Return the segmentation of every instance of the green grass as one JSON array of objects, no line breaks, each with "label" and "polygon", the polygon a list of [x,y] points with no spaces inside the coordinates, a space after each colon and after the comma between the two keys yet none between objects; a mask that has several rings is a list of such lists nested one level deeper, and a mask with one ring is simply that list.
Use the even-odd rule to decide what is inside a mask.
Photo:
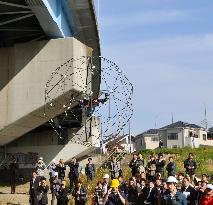
[{"label": "green grass", "polygon": [[[183,161],[187,158],[189,153],[193,153],[196,161],[198,165],[198,167],[196,171],[196,175],[200,176],[201,174],[205,173],[209,175],[212,175],[213,171],[213,148],[209,147],[197,148],[192,149],[192,148],[187,147],[182,149],[178,148],[173,149],[169,149],[163,148],[165,149],[148,150],[144,150],[140,152],[144,157],[146,160],[150,154],[154,154],[156,155],[160,153],[163,153],[167,160],[169,155],[173,155],[177,164],[177,170],[178,172],[182,172],[184,173]],[[94,180],[88,184],[87,184],[85,175],[81,175],[80,178],[83,182],[83,184],[87,187],[88,191],[88,199],[87,203],[88,205],[92,205],[93,194],[97,181],[102,180],[102,176],[106,173],[110,172],[106,169],[98,169],[97,172],[95,180]],[[131,174],[130,170],[127,164],[127,160],[129,163],[129,159],[131,159],[131,156],[126,156],[123,162],[122,171],[123,169],[123,175],[126,180],[130,179]],[[72,197],[69,202],[69,205],[74,205],[74,201]]]}]

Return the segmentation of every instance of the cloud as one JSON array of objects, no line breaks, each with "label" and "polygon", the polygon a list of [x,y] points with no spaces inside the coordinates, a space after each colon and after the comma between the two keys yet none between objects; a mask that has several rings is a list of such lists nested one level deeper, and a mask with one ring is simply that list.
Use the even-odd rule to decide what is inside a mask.
[{"label": "cloud", "polygon": [[100,17],[101,19],[101,26],[106,27],[128,27],[143,26],[167,23],[186,20],[190,17],[190,13],[189,11],[179,10],[150,10],[146,11],[140,11],[132,13],[130,12],[117,16],[113,15],[109,16],[110,15]]},{"label": "cloud", "polygon": [[209,107],[209,120],[213,122],[213,106],[212,91],[213,83],[212,79],[213,73],[213,60],[212,56],[213,50],[213,33],[209,33],[201,35],[196,35],[174,36],[167,38],[151,39],[145,42],[141,41],[110,45],[105,45],[103,51],[103,55],[115,61],[124,71],[133,83],[135,87],[134,98],[134,103],[135,115],[133,119],[133,126],[136,133],[146,129],[152,128],[154,124],[154,117],[159,113],[159,126],[163,125],[170,122],[171,112],[176,116],[175,120],[181,120],[200,124],[203,116],[203,102]]}]

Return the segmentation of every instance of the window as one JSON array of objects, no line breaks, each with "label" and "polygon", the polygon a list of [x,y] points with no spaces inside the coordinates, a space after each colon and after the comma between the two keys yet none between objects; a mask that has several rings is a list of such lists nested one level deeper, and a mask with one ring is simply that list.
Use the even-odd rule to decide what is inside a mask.
[{"label": "window", "polygon": [[172,148],[178,148],[178,145],[172,145]]},{"label": "window", "polygon": [[168,133],[168,140],[178,140],[178,133]]},{"label": "window", "polygon": [[141,139],[141,147],[143,144],[143,139]]},{"label": "window", "polygon": [[151,138],[151,142],[152,141],[154,142],[159,141],[159,137],[157,136],[152,136]]},{"label": "window", "polygon": [[206,134],[203,134],[203,140],[205,140],[206,142],[207,138]]}]

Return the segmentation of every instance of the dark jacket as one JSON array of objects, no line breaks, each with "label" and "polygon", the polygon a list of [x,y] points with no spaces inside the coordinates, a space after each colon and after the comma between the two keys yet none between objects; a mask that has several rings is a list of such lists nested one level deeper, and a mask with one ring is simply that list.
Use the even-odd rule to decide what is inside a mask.
[{"label": "dark jacket", "polygon": [[56,170],[58,173],[58,178],[60,179],[64,179],[65,177],[66,165],[59,164],[57,165],[56,166]]},{"label": "dark jacket", "polygon": [[85,187],[84,189],[83,185],[80,189],[80,194],[77,193],[78,189],[78,187],[76,187],[73,194],[75,198],[75,204],[78,205],[85,205],[87,200],[87,191]]},{"label": "dark jacket", "polygon": [[30,183],[29,194],[30,195],[29,200],[30,204],[34,205],[38,204],[37,198],[36,198],[38,186],[39,186],[40,179],[41,178],[37,176],[33,182],[33,178],[30,179]]},{"label": "dark jacket", "polygon": [[78,178],[79,176],[78,167],[79,169],[79,164],[77,161],[75,164],[71,163],[68,164],[69,168],[70,166],[69,178],[72,178],[70,179],[74,178]]},{"label": "dark jacket", "polygon": [[167,173],[168,171],[168,176],[175,176],[176,174],[176,163],[174,162],[169,162],[166,167]]},{"label": "dark jacket", "polygon": [[135,176],[137,174],[138,170],[138,163],[137,165],[138,160],[136,159],[137,160],[132,159],[130,162],[129,166],[131,169],[132,175]]},{"label": "dark jacket", "polygon": [[37,194],[42,194],[42,197],[40,201],[39,200],[39,205],[44,205],[48,204],[48,196],[47,195],[49,188],[47,185],[44,187],[40,185],[37,190]]},{"label": "dark jacket", "polygon": [[130,186],[128,189],[128,195],[127,193],[128,198],[127,196],[127,201],[133,203],[131,204],[136,204],[138,197],[138,191],[137,187],[134,188]]},{"label": "dark jacket", "polygon": [[166,161],[164,160],[159,161],[159,159],[157,159],[156,162],[156,172],[159,173],[157,172],[162,173],[164,172],[164,167],[166,163]]},{"label": "dark jacket", "polygon": [[68,196],[68,190],[67,192],[66,188],[62,189],[61,188],[58,192],[57,203],[57,205],[67,205],[68,203],[68,199],[67,194]]},{"label": "dark jacket", "polygon": [[93,176],[94,178],[95,174],[95,168],[94,164],[88,164],[90,163],[86,164],[85,170],[85,174],[88,176]]},{"label": "dark jacket", "polygon": [[[108,197],[108,201],[107,199],[106,205],[123,205],[123,204],[120,199],[118,195],[119,194],[116,194],[112,192],[111,192]],[[121,196],[125,199],[126,199],[126,197],[124,193],[122,192],[120,192]]]},{"label": "dark jacket", "polygon": [[195,161],[196,160],[191,159],[193,160],[187,159],[184,161],[184,167],[186,171],[186,175],[187,173],[190,177],[191,176],[195,174],[196,167],[197,169],[197,165]]},{"label": "dark jacket", "polygon": [[145,201],[147,204],[154,205],[159,205],[160,203],[160,194],[156,187],[152,188],[151,191],[149,187],[148,189],[147,187],[145,195],[146,199]]},{"label": "dark jacket", "polygon": [[187,199],[187,205],[195,205],[196,203],[196,193],[195,189],[191,186],[189,185],[187,188],[183,187],[182,187],[181,191],[184,192],[188,192],[191,194],[189,195],[188,195],[186,199]]}]

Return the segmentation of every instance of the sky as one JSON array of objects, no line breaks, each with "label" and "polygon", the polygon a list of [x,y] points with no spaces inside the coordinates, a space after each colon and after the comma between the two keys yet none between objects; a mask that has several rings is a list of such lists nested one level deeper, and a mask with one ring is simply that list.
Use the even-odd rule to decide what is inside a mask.
[{"label": "sky", "polygon": [[213,18],[213,0],[104,0],[94,0],[95,2],[100,34],[102,56],[114,61],[128,77],[134,86],[134,97],[133,101],[134,115],[131,120],[131,129],[133,134],[138,134],[152,128],[160,128],[172,122],[172,112],[174,121],[181,121],[206,126],[201,123],[204,118],[204,109],[206,106],[207,112],[208,127],[213,126]]}]

